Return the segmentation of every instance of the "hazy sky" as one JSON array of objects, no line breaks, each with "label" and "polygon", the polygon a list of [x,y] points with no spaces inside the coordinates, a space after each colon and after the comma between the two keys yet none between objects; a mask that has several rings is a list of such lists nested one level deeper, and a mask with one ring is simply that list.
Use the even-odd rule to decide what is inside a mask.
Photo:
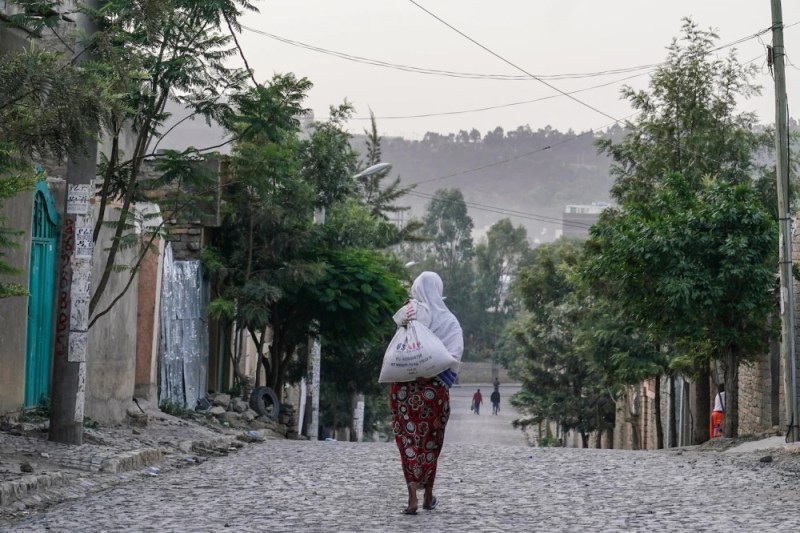
[{"label": "hazy sky", "polygon": [[[382,134],[419,138],[427,131],[446,133],[476,127],[483,134],[499,125],[508,130],[527,123],[534,129],[549,125],[562,130],[599,129],[631,114],[628,104],[619,99],[619,89],[625,82],[637,88],[646,86],[648,70],[573,79],[547,79],[554,87],[567,92],[608,84],[573,95],[602,112],[594,111],[564,96],[493,110],[420,118],[392,119],[388,117],[455,112],[553,96],[559,93],[538,81],[468,79],[421,74],[349,61],[245,30],[240,40],[248,60],[260,80],[266,80],[274,73],[293,72],[314,82],[307,104],[318,118],[325,117],[329,106],[347,99],[356,107],[356,117],[367,117],[372,108]],[[703,28],[713,27],[720,34],[720,44],[727,44],[771,26],[770,0],[416,0],[420,4],[499,55],[535,75],[581,74],[660,63],[665,57],[665,48],[679,32],[682,17],[691,16]],[[244,16],[242,23],[254,29],[307,45],[362,58],[418,68],[487,75],[521,76],[525,75],[467,40],[406,0],[269,0],[257,2],[262,12]],[[742,109],[756,111],[764,122],[774,122],[774,91],[765,60],[765,44],[772,42],[771,32],[737,45],[740,61],[752,61],[762,69],[758,81],[764,88],[762,96],[743,103]],[[785,37],[788,59],[798,66],[786,65],[790,112],[800,114],[800,24],[787,28]],[[800,23],[800,0],[783,0],[784,24]],[[368,122],[354,119],[348,127],[359,133]]]}]

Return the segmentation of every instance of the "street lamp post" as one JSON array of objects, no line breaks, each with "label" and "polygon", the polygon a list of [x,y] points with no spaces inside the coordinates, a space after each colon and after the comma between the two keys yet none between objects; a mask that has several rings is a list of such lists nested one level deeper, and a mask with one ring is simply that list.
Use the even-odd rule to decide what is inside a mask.
[{"label": "street lamp post", "polygon": [[[309,338],[307,377],[305,418],[306,422],[306,435],[309,440],[319,440],[319,406],[321,359],[321,344],[319,335]],[[392,167],[391,163],[379,163],[369,167],[353,176],[354,179],[364,178],[388,170]],[[314,224],[321,225],[325,224],[325,208],[322,206],[315,209]],[[362,428],[353,428],[356,434],[361,434],[363,430],[363,417],[354,412],[354,420],[357,419]],[[316,330],[319,331],[319,323]]]}]

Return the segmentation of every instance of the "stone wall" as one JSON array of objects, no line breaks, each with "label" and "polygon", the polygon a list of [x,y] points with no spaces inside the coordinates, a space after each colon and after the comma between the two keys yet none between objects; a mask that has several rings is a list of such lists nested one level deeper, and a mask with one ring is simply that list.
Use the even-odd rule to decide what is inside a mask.
[{"label": "stone wall", "polygon": [[766,431],[772,431],[774,426],[777,426],[780,407],[779,402],[780,375],[779,368],[779,346],[774,342],[772,350],[756,362],[741,366],[739,372],[739,435],[760,434]]},{"label": "stone wall", "polygon": [[174,259],[182,261],[196,260],[200,260],[201,252],[203,247],[209,239],[209,230],[198,223],[194,223],[186,225],[173,224],[167,223],[165,226],[167,233],[167,241],[171,242]]}]

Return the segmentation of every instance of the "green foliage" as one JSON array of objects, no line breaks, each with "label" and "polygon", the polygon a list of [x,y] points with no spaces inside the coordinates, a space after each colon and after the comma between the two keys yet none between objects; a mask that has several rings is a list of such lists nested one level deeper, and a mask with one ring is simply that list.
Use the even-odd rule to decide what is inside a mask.
[{"label": "green foliage", "polygon": [[370,440],[374,431],[384,435],[390,440],[393,438],[393,431],[391,425],[391,411],[387,399],[388,392],[382,386],[378,391],[365,395],[364,433],[365,440]]},{"label": "green foliage", "polygon": [[165,413],[173,416],[180,417],[184,416],[187,412],[186,407],[182,403],[174,402],[168,400],[166,401],[162,401],[158,408]]},{"label": "green foliage", "polygon": [[463,324],[469,327],[471,351],[475,359],[482,360],[491,359],[499,361],[505,358],[499,353],[500,337],[506,324],[515,317],[519,306],[518,301],[511,292],[511,282],[515,279],[519,265],[525,256],[530,253],[526,230],[521,226],[513,227],[509,219],[503,219],[490,227],[485,240],[476,246],[475,277],[475,320]]},{"label": "green foliage", "polygon": [[[401,179],[399,175],[386,186],[382,182],[389,176],[390,168],[376,173],[359,178],[359,186],[364,204],[369,207],[374,217],[387,221],[389,213],[395,214],[408,211],[410,207],[396,205],[398,201],[416,186],[400,187]],[[374,114],[370,111],[371,121],[371,130],[365,130],[367,151],[365,163],[365,167],[381,164],[381,147],[382,139],[378,132]],[[400,241],[418,239],[415,232],[421,228],[421,221],[411,220],[403,227],[399,231],[393,244]]]},{"label": "green foliage", "polygon": [[532,252],[530,262],[520,269],[514,288],[526,310],[507,327],[504,337],[504,354],[511,359],[512,373],[521,380],[523,389],[511,400],[527,417],[526,423],[538,423],[550,420],[557,422],[564,431],[576,430],[586,439],[591,432],[605,430],[613,426],[615,413],[614,399],[602,374],[602,369],[583,353],[578,342],[577,334],[586,323],[587,307],[586,298],[579,289],[576,272],[583,255],[583,242],[575,240],[562,239],[551,244],[541,245]]},{"label": "green foliage", "polygon": [[[12,198],[18,193],[31,188],[34,182],[33,177],[26,177],[18,175],[3,175],[16,165],[3,165],[4,154],[0,150],[0,209],[4,202]],[[6,254],[3,250],[16,248],[20,245],[14,239],[24,232],[5,227],[5,217],[0,215],[0,275],[9,276],[21,274],[19,269],[9,264],[3,260]],[[0,282],[0,299],[4,298],[27,295],[27,291],[21,284],[8,282]]]},{"label": "green foliage", "polygon": [[629,87],[623,88],[622,95],[639,114],[622,141],[617,143],[610,139],[600,140],[598,144],[601,150],[612,157],[611,175],[616,179],[611,193],[619,202],[627,199],[644,200],[652,194],[658,183],[672,173],[682,174],[692,189],[699,188],[701,182],[707,175],[733,184],[749,181],[763,170],[754,157],[757,151],[772,146],[768,135],[756,131],[756,116],[752,113],[736,113],[738,99],[760,94],[760,88],[752,83],[759,66],[740,64],[734,51],[724,59],[716,59],[713,51],[719,38],[713,31],[700,29],[691,19],[684,19],[681,36],[669,45],[667,59],[652,75],[649,89],[637,91]]},{"label": "green foliage", "polygon": [[[655,71],[647,90],[624,89],[623,94],[640,114],[621,141],[600,140],[599,148],[613,158],[611,173],[616,179],[612,192],[620,207],[607,210],[592,231],[582,278],[598,297],[594,311],[600,313],[603,335],[584,335],[584,347],[597,356],[605,351],[611,374],[624,382],[656,369],[699,377],[705,375],[711,360],[723,360],[728,406],[725,435],[735,435],[738,413],[737,367],[764,350],[769,333],[768,318],[774,310],[773,292],[777,259],[777,228],[774,221],[774,178],[759,160],[772,147],[768,132],[757,130],[753,113],[736,113],[737,102],[760,92],[753,82],[757,67],[739,64],[734,50],[724,59],[716,59],[713,53],[718,37],[711,31],[700,30],[690,19],[684,21],[681,38],[672,41],[666,62]],[[654,351],[647,344],[663,348]]]},{"label": "green foliage", "polygon": [[[0,206],[23,191],[30,190],[38,177],[33,171],[34,163],[48,157],[61,158],[85,149],[85,134],[97,128],[106,96],[101,79],[66,62],[61,53],[41,50],[33,40],[29,46],[14,53],[0,53]],[[7,17],[3,25],[24,28],[36,35],[43,29],[57,24],[59,17],[51,8],[59,3],[41,1],[16,2],[23,9],[18,13]],[[18,246],[15,238],[23,232],[5,226],[5,219],[0,216],[0,275],[15,275],[21,272],[3,260],[5,250]],[[26,295],[27,291],[18,283],[1,282],[0,287],[0,298]]]},{"label": "green foliage", "polygon": [[23,410],[19,420],[26,421],[34,422],[49,419],[52,409],[51,398],[43,394],[38,403],[34,408]]},{"label": "green foliage", "polygon": [[327,207],[355,192],[356,185],[352,177],[355,173],[357,166],[357,154],[350,146],[350,136],[343,128],[344,123],[352,115],[352,107],[347,102],[338,107],[331,107],[329,120],[325,122],[317,122],[309,139],[300,146],[304,165],[303,172],[306,180],[314,186],[317,198],[315,203],[316,207]]},{"label": "green foliage", "polygon": [[748,182],[735,185],[709,179],[700,183],[701,190],[695,191],[684,177],[672,175],[667,177],[647,202],[627,202],[625,210],[607,212],[593,229],[585,274],[593,283],[612,285],[616,298],[629,317],[636,317],[654,338],[683,343],[701,362],[722,356],[731,345],[743,349],[743,357],[754,356],[765,347],[768,317],[773,305],[771,292],[774,288],[775,252],[777,248],[777,226],[760,202],[754,187]]},{"label": "green foliage", "polygon": [[562,445],[561,441],[553,436],[548,434],[538,440],[539,447],[561,447]]},{"label": "green foliage", "polygon": [[[229,58],[237,52],[230,32],[240,30],[238,18],[244,10],[255,10],[253,4],[245,0],[193,1],[113,0],[105,2],[96,10],[84,5],[79,9],[99,28],[92,36],[83,36],[93,58],[81,67],[88,73],[104,81],[105,93],[110,95],[102,117],[108,152],[102,155],[99,170],[103,177],[99,213],[94,233],[96,242],[112,202],[119,201],[120,206],[105,264],[90,303],[90,313],[96,318],[111,308],[100,311],[97,307],[113,273],[126,272],[131,280],[157,232],[147,232],[138,238],[132,230],[129,220],[133,202],[148,199],[161,203],[164,219],[180,223],[203,218],[218,194],[216,176],[205,163],[216,155],[206,149],[191,147],[180,152],[157,153],[158,144],[168,132],[163,126],[169,115],[165,110],[168,101],[174,101],[209,122],[216,122],[235,130],[236,111],[234,107],[242,93],[247,93],[248,72],[227,66]],[[139,249],[128,268],[118,263],[119,251],[139,245]],[[141,179],[145,160],[154,158],[156,179]],[[126,154],[121,148],[122,130],[133,130],[132,150]]]},{"label": "green foliage", "polygon": [[26,159],[51,155],[60,158],[85,148],[85,135],[96,130],[101,120],[102,109],[108,97],[103,80],[93,74],[64,62],[63,56],[59,53],[40,50],[35,41],[27,48],[15,53],[0,54],[0,142],[4,156]]},{"label": "green foliage", "polygon": [[[304,370],[305,346],[310,335],[323,335],[326,358],[337,361],[324,366],[342,374],[342,379],[333,380],[346,396],[365,389],[373,381],[374,357],[371,344],[382,342],[387,323],[405,294],[395,274],[399,267],[372,250],[392,243],[394,238],[383,219],[378,218],[360,200],[352,178],[356,157],[349,144],[349,136],[342,128],[342,120],[349,111],[348,105],[340,108],[329,122],[316,124],[308,139],[300,139],[298,116],[309,82],[289,76],[276,76],[268,85],[250,93],[239,102],[240,115],[231,122],[243,133],[231,156],[231,182],[225,191],[224,222],[211,248],[204,252],[203,262],[213,277],[217,295],[210,305],[214,317],[232,321],[246,330],[255,343],[270,386],[279,391],[285,379],[297,379]],[[325,208],[327,218],[324,224],[313,224],[313,208]],[[267,326],[272,330],[272,339],[268,346],[264,340]]]},{"label": "green foliage", "polygon": [[319,305],[318,317],[322,324],[321,332],[326,340],[347,349],[358,349],[360,344],[378,341],[385,332],[387,322],[392,324],[391,315],[404,303],[406,292],[399,280],[391,271],[389,260],[371,250],[351,249],[326,252],[324,256],[325,266],[323,275],[316,284],[307,287],[308,297]]},{"label": "green foliage", "polygon": [[418,271],[427,270],[435,271],[442,277],[447,305],[458,318],[466,332],[464,357],[467,361],[471,358],[469,332],[475,330],[468,326],[483,318],[480,310],[476,308],[474,296],[475,281],[473,263],[475,255],[474,244],[472,239],[473,221],[469,215],[462,192],[457,189],[442,189],[437,191],[428,205],[423,221],[423,234],[426,240],[417,246],[417,260],[420,264],[414,268]]}]

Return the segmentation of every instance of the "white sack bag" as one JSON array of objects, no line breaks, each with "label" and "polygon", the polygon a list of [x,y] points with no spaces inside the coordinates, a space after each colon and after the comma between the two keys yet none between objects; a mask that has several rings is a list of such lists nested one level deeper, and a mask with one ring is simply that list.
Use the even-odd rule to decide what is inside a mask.
[{"label": "white sack bag", "polygon": [[413,381],[419,378],[431,378],[443,371],[458,363],[457,359],[450,354],[441,341],[428,327],[415,320],[411,320],[406,325],[399,328],[386,350],[380,375],[378,379],[379,383]]}]

